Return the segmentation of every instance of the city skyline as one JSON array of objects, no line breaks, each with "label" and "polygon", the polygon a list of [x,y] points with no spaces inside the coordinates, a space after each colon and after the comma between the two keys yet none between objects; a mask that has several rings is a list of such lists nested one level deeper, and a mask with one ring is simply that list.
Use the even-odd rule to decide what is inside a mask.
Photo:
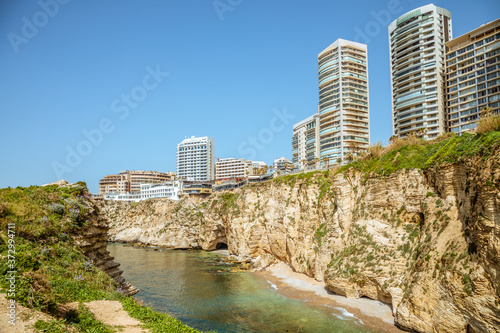
[{"label": "city skyline", "polygon": [[[73,182],[84,180],[95,193],[101,176],[125,169],[175,171],[175,148],[182,138],[193,135],[214,137],[217,147],[214,156],[270,161],[280,156],[291,158],[292,125],[317,111],[317,54],[327,45],[340,38],[368,44],[369,81],[370,93],[371,143],[387,142],[391,134],[390,77],[387,29],[389,23],[406,12],[429,3],[425,1],[366,2],[339,5],[323,1],[308,6],[286,3],[243,2],[227,11],[216,10],[210,2],[200,5],[155,2],[147,6],[133,1],[125,1],[119,5],[48,0],[39,2],[2,4],[1,32],[4,37],[0,45],[2,78],[1,83],[4,126],[0,137],[3,141],[0,187],[35,185],[63,179]],[[433,3],[452,12],[453,36],[459,36],[497,18],[500,5],[494,1],[480,1],[473,8],[450,0]],[[339,20],[324,20],[335,10],[344,11]],[[307,24],[297,26],[300,17]],[[283,16],[273,14],[284,8]]]}]

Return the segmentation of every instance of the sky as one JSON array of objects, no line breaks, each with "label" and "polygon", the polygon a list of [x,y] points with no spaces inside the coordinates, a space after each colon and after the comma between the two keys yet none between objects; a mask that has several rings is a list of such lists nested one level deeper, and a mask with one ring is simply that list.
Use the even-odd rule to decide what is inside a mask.
[{"label": "sky", "polygon": [[[292,125],[317,112],[318,99],[317,58],[319,53],[340,37],[368,44],[370,131],[371,143],[386,143],[392,134],[388,33],[387,26],[399,16],[430,2],[414,0],[363,1],[219,0],[86,0],[51,0],[29,1],[2,0],[0,4],[0,110],[1,114],[0,149],[0,188],[43,184],[63,179],[70,182],[85,181],[92,193],[97,193],[99,178],[124,170],[176,171],[176,147],[185,137],[208,136],[215,138],[215,156],[219,158],[235,157],[263,161],[269,164],[277,157],[291,158]],[[452,12],[453,35],[457,37],[500,17],[500,2],[493,0],[461,1],[434,1],[434,4]]]}]

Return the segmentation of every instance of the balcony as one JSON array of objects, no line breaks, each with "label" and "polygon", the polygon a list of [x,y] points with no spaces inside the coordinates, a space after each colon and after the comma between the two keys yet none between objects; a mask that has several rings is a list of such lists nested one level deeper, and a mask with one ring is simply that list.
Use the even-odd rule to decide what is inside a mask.
[{"label": "balcony", "polygon": [[338,79],[338,74],[334,75],[333,75],[324,79],[320,81],[319,81],[318,85],[320,86],[330,81],[332,81],[336,79]]},{"label": "balcony", "polygon": [[338,127],[333,127],[325,129],[321,131],[320,132],[320,136],[323,136],[324,134],[333,133],[331,132],[336,132],[340,131],[340,126],[336,126]]},{"label": "balcony", "polygon": [[318,72],[320,72],[326,67],[330,65],[337,64],[338,64],[338,59],[334,59],[336,60],[331,60],[323,64],[318,68]]},{"label": "balcony", "polygon": [[339,110],[339,106],[338,105],[334,105],[336,106],[329,107],[325,109],[320,111],[319,114],[320,116],[326,114],[330,112],[335,112],[333,111]]}]

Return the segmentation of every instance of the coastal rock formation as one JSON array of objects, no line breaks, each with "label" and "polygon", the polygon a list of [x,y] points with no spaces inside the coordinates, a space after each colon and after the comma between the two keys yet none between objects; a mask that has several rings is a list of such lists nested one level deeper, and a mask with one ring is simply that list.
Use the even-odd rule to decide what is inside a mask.
[{"label": "coastal rock formation", "polygon": [[122,293],[128,295],[133,295],[139,292],[139,289],[126,282],[124,277],[122,276],[123,270],[119,269],[120,264],[113,261],[115,257],[111,257],[107,247],[109,224],[103,215],[98,213],[98,207],[97,210],[93,210],[91,214],[93,218],[89,221],[91,222],[84,231],[82,236],[75,237],[76,244],[81,247],[85,256],[89,258],[94,266],[103,271],[116,281],[120,286]]},{"label": "coastal rock formation", "polygon": [[391,304],[398,327],[419,332],[499,332],[500,320],[500,156],[497,149],[488,159],[472,158],[461,163],[442,165],[434,168],[401,170],[387,175],[361,173],[353,167],[342,173],[322,172],[283,177],[264,183],[249,185],[232,193],[218,193],[203,199],[183,198],[180,203],[158,198],[137,203],[101,202],[101,212],[110,220],[109,240],[163,246],[180,249],[197,248],[210,251],[226,243],[230,253],[253,263],[255,268],[263,268],[277,260],[284,262],[297,271],[324,282],[331,291],[349,297],[367,297]]},{"label": "coastal rock formation", "polygon": [[[82,198],[85,202],[86,206],[86,211],[89,222],[78,236],[72,236],[76,244],[81,248],[84,255],[89,258],[92,264],[115,280],[119,284],[121,292],[126,295],[136,295],[140,290],[126,282],[122,275],[123,271],[119,269],[120,264],[113,261],[115,257],[111,257],[107,247],[109,224],[104,215],[100,213],[99,207],[94,200],[90,199],[90,194],[85,186],[83,190],[85,194]],[[55,185],[59,187],[75,187],[79,184],[71,184],[64,180],[58,181],[42,185],[44,187]]]}]

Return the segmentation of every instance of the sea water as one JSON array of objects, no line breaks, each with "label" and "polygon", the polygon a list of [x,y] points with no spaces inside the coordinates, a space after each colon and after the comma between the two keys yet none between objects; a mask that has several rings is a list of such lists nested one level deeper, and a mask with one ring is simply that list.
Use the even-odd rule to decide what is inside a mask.
[{"label": "sea water", "polygon": [[226,262],[221,254],[210,252],[140,248],[119,244],[108,244],[108,249],[116,262],[120,263],[125,280],[141,290],[135,297],[158,311],[168,313],[187,325],[202,331],[231,332],[332,332],[340,333],[355,332],[377,332],[372,329],[364,326],[361,320],[342,308],[311,305],[301,301],[289,299],[280,295],[277,287],[257,273],[247,272],[230,272],[235,269]]}]

